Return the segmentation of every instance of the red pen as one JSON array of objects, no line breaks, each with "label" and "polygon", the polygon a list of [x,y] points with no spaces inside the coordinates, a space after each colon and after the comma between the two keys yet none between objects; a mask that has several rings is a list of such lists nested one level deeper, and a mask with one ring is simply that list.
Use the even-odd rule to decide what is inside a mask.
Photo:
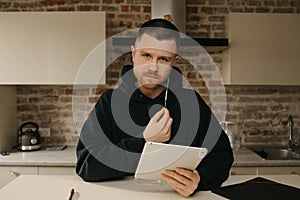
[{"label": "red pen", "polygon": [[67,200],[72,200],[72,198],[74,194],[74,189],[71,189],[69,199]]}]

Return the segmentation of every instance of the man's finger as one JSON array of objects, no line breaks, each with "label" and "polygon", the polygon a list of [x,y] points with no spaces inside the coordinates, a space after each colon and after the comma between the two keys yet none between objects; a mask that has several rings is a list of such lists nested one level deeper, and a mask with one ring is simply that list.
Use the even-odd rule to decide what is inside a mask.
[{"label": "man's finger", "polygon": [[194,179],[193,178],[196,174],[192,171],[187,169],[181,168],[179,168],[179,167],[175,169],[175,171],[183,176],[184,176],[190,179]]},{"label": "man's finger", "polygon": [[165,114],[165,108],[163,108],[155,114],[152,118],[152,120],[155,120],[153,121],[158,122]]},{"label": "man's finger", "polygon": [[185,185],[189,185],[190,180],[178,173],[176,171],[166,170],[163,174],[167,175],[168,176],[178,183],[179,183],[184,186]]}]

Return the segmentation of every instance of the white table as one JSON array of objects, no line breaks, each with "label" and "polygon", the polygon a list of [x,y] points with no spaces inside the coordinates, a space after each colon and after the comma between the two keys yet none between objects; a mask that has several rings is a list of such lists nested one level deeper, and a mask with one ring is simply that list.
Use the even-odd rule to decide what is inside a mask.
[{"label": "white table", "polygon": [[[187,198],[182,197],[168,186],[164,184],[161,188],[157,185],[142,185],[138,184],[130,177],[123,180],[102,182],[100,183],[90,183],[82,181],[79,177],[72,175],[57,176],[49,175],[21,175],[13,181],[5,186],[0,191],[0,199],[7,200],[26,199],[35,200],[41,200],[68,199],[71,188],[75,189],[76,193],[74,196],[73,200],[86,200],[99,199],[124,200],[131,199],[145,200],[170,199],[174,200]],[[300,176],[294,175],[267,175],[269,176],[262,176],[271,180],[286,184],[300,188]],[[189,199],[203,199],[207,200],[214,199],[225,199],[209,191],[202,191],[198,192]],[[255,177],[256,176],[231,176],[223,185],[227,185],[246,181]]]}]

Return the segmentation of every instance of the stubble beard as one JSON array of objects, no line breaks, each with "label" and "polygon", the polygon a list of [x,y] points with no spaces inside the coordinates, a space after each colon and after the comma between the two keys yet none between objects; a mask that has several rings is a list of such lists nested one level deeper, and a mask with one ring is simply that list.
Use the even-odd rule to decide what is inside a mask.
[{"label": "stubble beard", "polygon": [[142,81],[139,82],[141,88],[143,88],[149,91],[153,91],[161,88],[162,87],[163,87],[160,82],[159,80],[155,81],[146,80],[149,79],[144,77],[143,77]]},{"label": "stubble beard", "polygon": [[140,83],[141,87],[142,87],[149,90],[154,90],[160,87],[160,84],[157,82],[143,81],[142,83],[141,81],[141,85]]}]

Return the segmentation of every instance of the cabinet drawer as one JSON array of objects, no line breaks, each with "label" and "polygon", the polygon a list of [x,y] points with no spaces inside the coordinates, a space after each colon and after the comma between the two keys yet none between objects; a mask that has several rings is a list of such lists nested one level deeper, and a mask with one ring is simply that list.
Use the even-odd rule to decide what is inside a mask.
[{"label": "cabinet drawer", "polygon": [[38,170],[38,174],[41,175],[74,175],[75,173],[75,168],[73,167],[39,167]]},{"label": "cabinet drawer", "polygon": [[17,176],[26,174],[29,175],[36,175],[38,174],[38,170],[37,167],[29,167],[23,166],[25,167],[15,166],[1,166],[0,169],[0,188],[2,187],[17,177]]},{"label": "cabinet drawer", "polygon": [[271,174],[280,175],[295,174],[300,175],[300,167],[259,167],[258,170],[258,174],[263,175],[273,175]]},{"label": "cabinet drawer", "polygon": [[257,175],[257,168],[255,167],[232,167],[230,173],[230,175]]}]

